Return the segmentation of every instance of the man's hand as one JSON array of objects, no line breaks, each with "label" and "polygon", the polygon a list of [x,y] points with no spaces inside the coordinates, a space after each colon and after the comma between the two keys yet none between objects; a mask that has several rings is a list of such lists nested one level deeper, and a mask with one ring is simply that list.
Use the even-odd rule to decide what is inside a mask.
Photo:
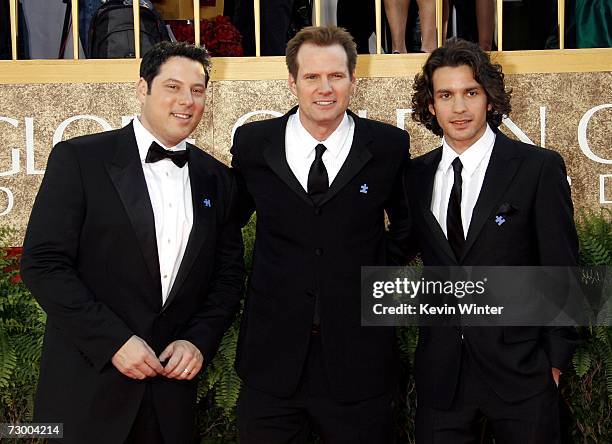
[{"label": "man's hand", "polygon": [[155,353],[144,340],[134,334],[115,354],[112,358],[111,362],[121,373],[133,379],[137,379],[141,380],[146,378],[155,376],[159,373],[162,373],[164,370]]},{"label": "man's hand", "polygon": [[169,359],[161,374],[171,379],[186,380],[190,380],[194,378],[201,369],[203,364],[203,356],[199,349],[190,342],[185,340],[176,340],[168,345],[160,355],[158,360],[163,361]]},{"label": "man's hand", "polygon": [[552,367],[552,373],[553,379],[558,388],[559,384],[559,383],[561,372],[558,368]]}]

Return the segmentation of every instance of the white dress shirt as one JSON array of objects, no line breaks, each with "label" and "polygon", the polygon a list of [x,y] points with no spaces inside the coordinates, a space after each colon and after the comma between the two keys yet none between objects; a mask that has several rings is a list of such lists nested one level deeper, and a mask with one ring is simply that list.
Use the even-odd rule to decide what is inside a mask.
[{"label": "white dress shirt", "polygon": [[162,305],[166,301],[177,275],[186,247],[193,223],[193,207],[188,164],[181,168],[177,167],[170,159],[163,159],[154,163],[144,163],[151,143],[155,141],[161,146],[169,150],[176,151],[187,149],[185,140],[173,147],[166,147],[149,132],[141,123],[138,118],[134,118],[133,124],[136,140],[151,204],[153,209],[162,291]]},{"label": "white dress shirt", "polygon": [[466,239],[474,208],[480,193],[495,141],[495,134],[488,125],[485,132],[481,138],[459,156],[443,138],[442,156],[435,174],[431,204],[431,210],[438,222],[444,233],[448,237],[446,224],[448,203],[454,180],[454,175],[452,164],[455,158],[459,157],[463,167],[461,174],[462,180],[461,216],[464,235]]},{"label": "white dress shirt", "polygon": [[317,141],[304,127],[299,119],[299,108],[296,113],[290,116],[287,122],[285,136],[286,159],[293,173],[306,192],[307,190],[308,176],[311,165],[315,158],[315,148],[320,143],[326,146],[322,159],[327,171],[330,187],[350,152],[353,139],[355,125],[353,120],[346,112],[338,128],[324,141]]}]

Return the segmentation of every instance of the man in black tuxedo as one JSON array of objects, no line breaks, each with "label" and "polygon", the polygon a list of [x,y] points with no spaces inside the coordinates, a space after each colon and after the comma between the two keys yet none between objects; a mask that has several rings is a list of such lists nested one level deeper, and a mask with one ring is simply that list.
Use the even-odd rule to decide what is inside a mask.
[{"label": "man in black tuxedo", "polygon": [[[510,92],[505,89],[503,73],[476,44],[460,40],[452,40],[433,52],[415,79],[413,100],[414,118],[443,139],[443,146],[413,160],[410,170],[411,202],[414,218],[414,238],[418,243],[425,266],[571,266],[577,263],[578,246],[569,187],[564,162],[556,152],[511,140],[498,130],[502,117],[510,112]],[[460,443],[477,441],[474,429],[480,417],[487,416],[497,443],[559,443],[558,402],[557,387],[561,370],[568,364],[576,343],[574,329],[529,327],[422,327],[416,354],[417,412],[417,443]]]},{"label": "man in black tuxedo", "polygon": [[137,92],[142,114],[123,129],[76,138],[57,144],[51,152],[43,181],[35,202],[25,239],[21,270],[24,281],[47,314],[47,320],[33,420],[40,422],[60,422],[64,424],[64,443],[188,443],[193,435],[197,375],[205,362],[210,362],[222,336],[238,306],[243,280],[243,251],[240,227],[231,214],[236,188],[230,169],[186,141],[202,117],[210,60],[206,50],[189,45],[164,42],[147,52],[141,63]]},{"label": "man in black tuxedo", "polygon": [[[245,384],[238,404],[238,421],[241,443],[304,443],[310,426],[328,443],[392,443],[393,429],[389,397],[395,385],[396,365],[393,328],[364,328],[360,326],[360,266],[405,263],[410,220],[403,182],[408,159],[409,139],[406,132],[382,123],[358,117],[347,109],[355,83],[356,48],[351,35],[339,27],[306,27],[288,43],[286,54],[290,88],[299,105],[283,117],[246,124],[235,132],[232,163],[243,187],[242,212],[244,222],[256,209],[257,223],[253,266],[238,346],[236,367]],[[390,220],[389,230],[385,230],[385,212]]]}]

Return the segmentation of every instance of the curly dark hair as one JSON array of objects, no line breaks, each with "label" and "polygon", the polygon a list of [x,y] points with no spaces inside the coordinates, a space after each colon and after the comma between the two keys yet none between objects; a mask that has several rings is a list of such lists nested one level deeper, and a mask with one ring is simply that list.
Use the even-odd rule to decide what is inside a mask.
[{"label": "curly dark hair", "polygon": [[148,93],[150,93],[153,79],[159,74],[160,68],[167,60],[173,57],[183,57],[198,62],[203,66],[205,73],[205,86],[207,86],[210,76],[211,62],[211,58],[206,48],[183,42],[173,42],[163,41],[151,47],[144,55],[140,65],[140,75],[147,83]]},{"label": "curly dark hair", "polygon": [[433,51],[427,60],[420,73],[415,76],[413,87],[412,106],[413,110],[412,119],[421,123],[436,135],[443,136],[443,130],[439,125],[436,118],[429,110],[429,105],[434,103],[433,88],[433,75],[436,69],[443,67],[456,67],[465,65],[471,68],[475,79],[483,88],[486,92],[488,104],[491,109],[487,111],[487,121],[491,127],[498,127],[501,123],[503,117],[509,115],[511,109],[510,100],[512,91],[504,86],[504,76],[501,65],[492,63],[488,54],[481,50],[477,44],[456,38],[451,38],[441,47]]}]

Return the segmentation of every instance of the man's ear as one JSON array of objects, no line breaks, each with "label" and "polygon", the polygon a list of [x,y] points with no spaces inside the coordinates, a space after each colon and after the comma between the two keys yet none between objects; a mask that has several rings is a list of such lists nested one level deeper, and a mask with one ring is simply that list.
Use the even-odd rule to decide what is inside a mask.
[{"label": "man's ear", "polygon": [[436,115],[434,105],[433,107],[433,103],[431,103],[428,105],[428,109],[431,115],[432,114],[434,116]]},{"label": "man's ear", "polygon": [[290,90],[293,95],[297,97],[297,89],[296,82],[292,74],[289,74],[288,81],[288,85]]},{"label": "man's ear", "polygon": [[351,95],[354,94],[356,86],[356,77],[355,72],[354,70],[351,74],[351,84],[350,93]]},{"label": "man's ear", "polygon": [[487,105],[487,111],[492,111],[492,106],[489,102]]},{"label": "man's ear", "polygon": [[148,93],[148,85],[145,79],[141,77],[138,81],[136,86],[137,96],[138,99],[141,104],[143,104],[145,100],[145,98]]}]

